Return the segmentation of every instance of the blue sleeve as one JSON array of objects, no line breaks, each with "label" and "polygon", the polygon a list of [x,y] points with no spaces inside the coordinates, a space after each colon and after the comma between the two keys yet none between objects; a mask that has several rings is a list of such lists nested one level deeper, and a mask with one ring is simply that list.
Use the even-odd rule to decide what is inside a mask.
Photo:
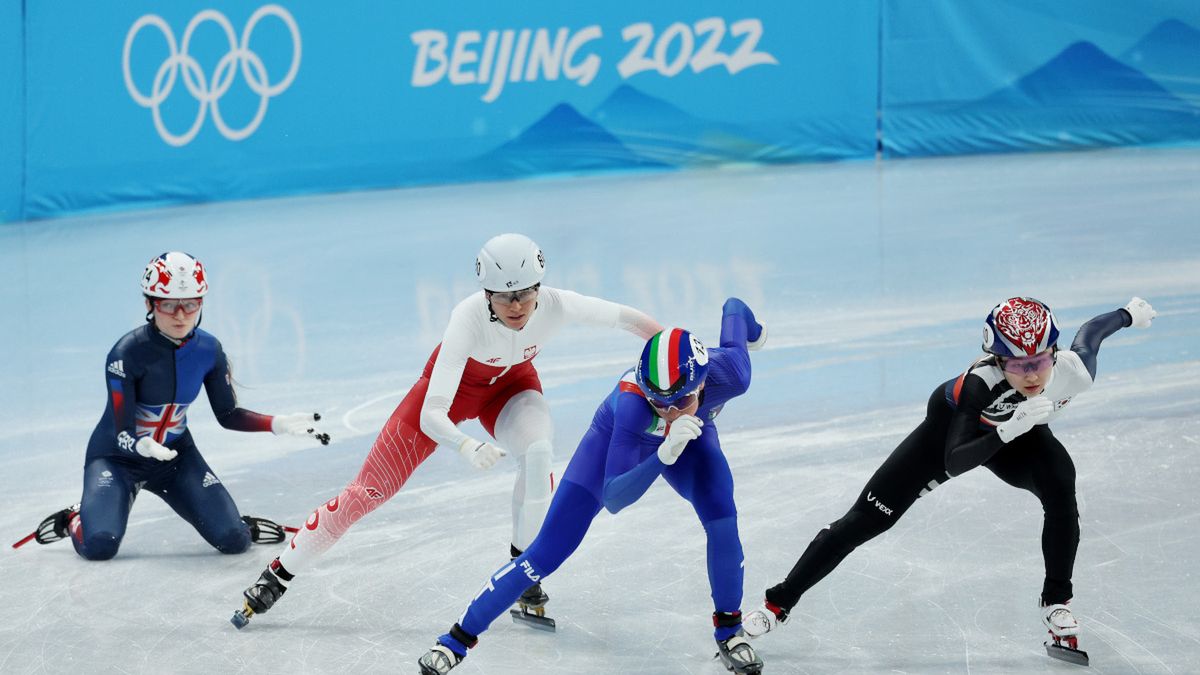
[{"label": "blue sleeve", "polygon": [[213,365],[204,380],[205,389],[211,406],[218,423],[224,428],[233,430],[250,432],[271,430],[272,417],[254,412],[238,407],[231,374],[227,358],[219,344],[217,343]]},{"label": "blue sleeve", "polygon": [[128,343],[123,340],[113,347],[107,356],[106,367],[106,384],[113,424],[113,445],[125,453],[136,454],[134,447],[137,439],[136,419],[137,399],[137,388],[136,377],[138,366],[135,350],[122,347]]},{"label": "blue sleeve", "polygon": [[656,446],[646,441],[643,431],[656,421],[644,399],[633,393],[618,394],[612,434],[607,455],[603,492],[604,507],[614,514],[638,500],[661,474],[664,466],[657,456]]},{"label": "blue sleeve", "polygon": [[736,298],[730,298],[723,306],[720,340],[720,345],[725,351],[728,358],[723,359],[727,375],[725,379],[740,389],[734,395],[739,395],[748,390],[751,379],[751,367],[749,354],[747,348],[747,317],[749,310],[742,301]]},{"label": "blue sleeve", "polygon": [[1131,325],[1132,319],[1131,315],[1124,309],[1119,309],[1095,317],[1081,326],[1077,332],[1071,347],[1071,351],[1075,352],[1081,359],[1094,381],[1097,366],[1096,359],[1100,344],[1105,339],[1120,329]]}]

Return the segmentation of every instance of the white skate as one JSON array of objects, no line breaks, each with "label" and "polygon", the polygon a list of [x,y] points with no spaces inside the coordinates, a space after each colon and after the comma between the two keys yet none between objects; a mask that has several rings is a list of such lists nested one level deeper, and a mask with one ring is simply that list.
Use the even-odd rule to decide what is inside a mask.
[{"label": "white skate", "polygon": [[1051,640],[1045,642],[1047,653],[1051,657],[1080,665],[1088,665],[1088,656],[1086,652],[1079,649],[1078,642],[1079,625],[1067,604],[1052,604],[1050,605],[1041,605],[1040,610],[1042,622],[1047,627]]},{"label": "white skate", "polygon": [[787,621],[787,612],[765,602],[762,606],[758,607],[743,615],[742,620],[742,629],[746,636],[752,639],[757,638],[769,632]]}]

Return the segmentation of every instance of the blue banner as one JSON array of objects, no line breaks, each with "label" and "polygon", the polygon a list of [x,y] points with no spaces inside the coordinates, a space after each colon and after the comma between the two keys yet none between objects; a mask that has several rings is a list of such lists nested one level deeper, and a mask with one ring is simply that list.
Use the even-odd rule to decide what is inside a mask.
[{"label": "blue banner", "polygon": [[883,0],[882,142],[886,156],[913,156],[1200,141],[1200,4],[1175,0],[1096,2],[1089,0],[989,0],[985,1],[935,0],[920,3]]},{"label": "blue banner", "polygon": [[22,46],[23,26],[21,2],[0,3],[0,222],[22,219],[22,169],[24,156],[23,139],[23,73],[24,67]]},{"label": "blue banner", "polygon": [[889,157],[1200,141],[1200,4],[1180,0],[1063,0],[1049,4],[1040,0],[852,0],[834,3],[778,3],[765,0],[650,3],[621,0],[589,7],[557,2],[424,4],[298,0],[270,3],[130,0],[116,5],[64,0],[52,3],[6,3],[0,11],[3,87],[0,120],[0,220],[45,217],[92,209],[608,170],[666,170],[730,162],[768,163],[872,157],[878,147]]},{"label": "blue banner", "polygon": [[27,216],[41,217],[116,204],[192,201],[609,169],[664,169],[731,161],[778,162],[870,156],[875,151],[878,0],[825,3],[723,2],[649,3],[626,0],[590,6],[555,2],[422,4],[298,0],[276,4],[136,1],[117,4],[67,0],[29,4],[26,20],[29,61]]}]

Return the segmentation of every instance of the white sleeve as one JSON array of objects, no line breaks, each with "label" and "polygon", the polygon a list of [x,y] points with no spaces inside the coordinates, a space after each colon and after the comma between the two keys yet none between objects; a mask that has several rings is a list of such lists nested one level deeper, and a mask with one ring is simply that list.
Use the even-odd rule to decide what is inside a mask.
[{"label": "white sleeve", "polygon": [[452,315],[443,338],[438,356],[431,373],[429,386],[421,408],[420,419],[421,431],[439,444],[459,450],[471,437],[459,430],[449,417],[449,412],[466,366],[470,349],[475,341],[469,314],[456,308]]},{"label": "white sleeve", "polygon": [[654,319],[637,309],[610,301],[569,291],[556,289],[566,318],[572,321],[586,324],[621,328],[646,340],[663,329]]},{"label": "white sleeve", "polygon": [[1079,355],[1070,350],[1060,350],[1057,355],[1056,370],[1055,376],[1065,375],[1071,384],[1068,390],[1071,396],[1091,388],[1093,381],[1091,375]]}]

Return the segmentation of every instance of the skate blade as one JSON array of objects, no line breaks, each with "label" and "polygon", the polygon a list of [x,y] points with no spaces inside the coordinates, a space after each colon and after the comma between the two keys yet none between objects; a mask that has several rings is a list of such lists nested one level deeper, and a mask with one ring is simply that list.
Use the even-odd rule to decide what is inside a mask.
[{"label": "skate blade", "polygon": [[536,629],[551,632],[556,632],[556,623],[554,619],[526,612],[517,609],[513,609],[509,611],[515,623],[522,623]]},{"label": "skate blade", "polygon": [[1056,659],[1083,666],[1089,666],[1089,659],[1088,654],[1084,651],[1071,648],[1046,641],[1045,645],[1048,656]]},{"label": "skate blade", "polygon": [[743,675],[759,675],[762,671],[762,666],[759,664],[749,664],[741,671],[737,671],[735,666],[732,663],[725,660],[718,651],[714,654],[713,659],[718,661],[727,671],[734,673],[739,673]]},{"label": "skate blade", "polygon": [[230,621],[237,629],[241,629],[248,625],[250,618],[254,615],[254,611],[250,608],[248,604],[244,604],[243,609],[235,611]]}]

